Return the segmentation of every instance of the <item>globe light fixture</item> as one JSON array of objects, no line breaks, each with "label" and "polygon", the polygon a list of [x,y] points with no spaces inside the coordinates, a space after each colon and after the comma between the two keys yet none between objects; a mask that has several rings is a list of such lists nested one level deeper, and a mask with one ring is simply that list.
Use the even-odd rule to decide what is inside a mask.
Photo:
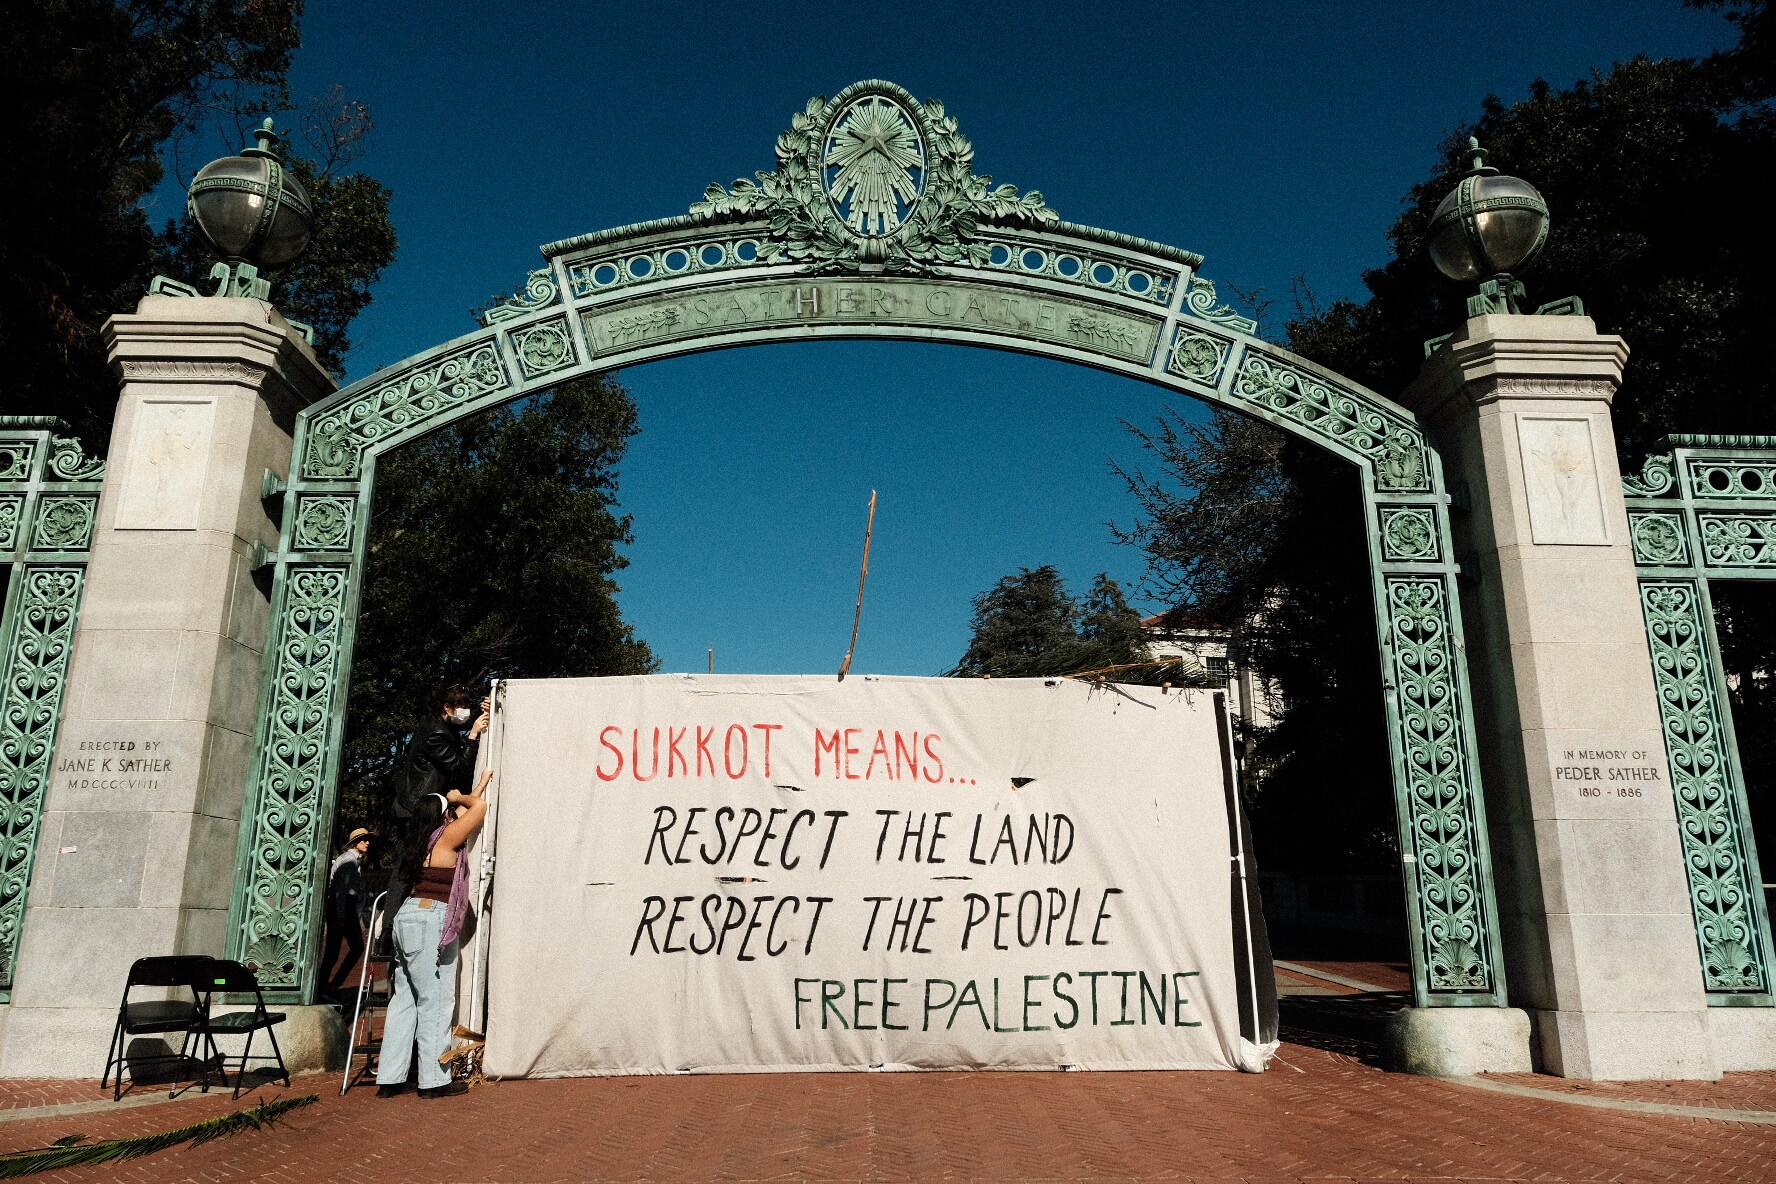
[{"label": "globe light fixture", "polygon": [[213,268],[211,278],[222,281],[214,295],[268,298],[271,284],[259,276],[259,270],[281,267],[296,260],[308,246],[313,224],[313,209],[306,191],[281,162],[271,117],[253,133],[258,143],[237,155],[216,160],[198,172],[189,189],[188,213],[210,247],[224,260]]},{"label": "globe light fixture", "polygon": [[1435,266],[1448,278],[1465,284],[1476,283],[1478,290],[1467,302],[1469,316],[1521,311],[1518,303],[1525,293],[1513,273],[1529,265],[1545,244],[1549,225],[1548,207],[1539,192],[1525,180],[1506,175],[1485,164],[1487,153],[1473,136],[1469,140],[1472,168],[1436,208],[1427,231],[1427,250]]}]

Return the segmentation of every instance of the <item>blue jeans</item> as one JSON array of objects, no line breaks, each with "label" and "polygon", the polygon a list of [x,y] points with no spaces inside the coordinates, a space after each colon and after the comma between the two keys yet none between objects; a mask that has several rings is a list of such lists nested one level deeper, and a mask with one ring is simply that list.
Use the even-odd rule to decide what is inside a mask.
[{"label": "blue jeans", "polygon": [[394,959],[391,998],[386,1018],[376,1078],[378,1085],[403,1084],[408,1078],[416,1041],[419,1055],[418,1080],[419,1088],[435,1088],[450,1083],[451,1075],[437,1060],[447,1050],[455,1000],[457,943],[438,949],[447,909],[444,903],[409,897],[393,918]]}]

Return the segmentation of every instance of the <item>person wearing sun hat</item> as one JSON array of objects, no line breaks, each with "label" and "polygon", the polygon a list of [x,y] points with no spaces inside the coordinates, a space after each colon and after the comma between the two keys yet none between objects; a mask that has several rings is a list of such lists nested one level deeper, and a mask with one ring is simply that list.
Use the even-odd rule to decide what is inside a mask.
[{"label": "person wearing sun hat", "polygon": [[[364,949],[365,895],[363,871],[365,858],[376,835],[360,825],[349,834],[342,852],[331,864],[325,901],[326,940],[320,966],[326,980],[322,995],[343,1002],[341,994],[346,977],[357,963]],[[343,945],[347,956],[334,967]]]}]

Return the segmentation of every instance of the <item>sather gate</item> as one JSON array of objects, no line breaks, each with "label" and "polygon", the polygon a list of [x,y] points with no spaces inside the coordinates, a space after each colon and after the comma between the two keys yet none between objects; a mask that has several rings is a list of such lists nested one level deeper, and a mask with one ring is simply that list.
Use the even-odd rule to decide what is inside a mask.
[{"label": "sather gate", "polygon": [[522,291],[486,313],[479,329],[377,373],[300,412],[281,517],[264,673],[228,931],[228,954],[255,963],[262,981],[290,1000],[313,1000],[326,846],[332,830],[355,622],[362,590],[376,462],[383,453],[463,417],[587,373],[730,346],[814,339],[922,340],[1014,350],[1129,376],[1258,417],[1354,464],[1361,475],[1417,1005],[1501,1007],[1505,997],[1442,465],[1416,418],[1402,407],[1254,336],[1254,323],[1221,304],[1192,252],[1063,221],[1039,196],[973,174],[971,145],[939,102],[920,102],[894,83],[868,80],[808,103],[778,140],[776,170],[709,190],[688,214],[552,243]]}]

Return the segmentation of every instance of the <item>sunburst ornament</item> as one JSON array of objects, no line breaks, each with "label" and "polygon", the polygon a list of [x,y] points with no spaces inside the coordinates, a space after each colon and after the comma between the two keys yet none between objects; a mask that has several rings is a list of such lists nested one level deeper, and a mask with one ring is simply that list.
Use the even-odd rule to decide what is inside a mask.
[{"label": "sunburst ornament", "polygon": [[927,152],[916,123],[893,98],[879,93],[862,95],[843,109],[830,125],[822,159],[828,196],[836,213],[856,234],[873,239],[891,235],[909,218],[924,189]]}]

